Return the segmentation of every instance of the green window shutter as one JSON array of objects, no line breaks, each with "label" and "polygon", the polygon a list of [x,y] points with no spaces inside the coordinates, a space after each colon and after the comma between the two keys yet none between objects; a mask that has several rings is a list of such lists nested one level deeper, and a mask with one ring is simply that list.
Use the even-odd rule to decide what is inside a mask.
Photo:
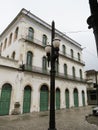
[{"label": "green window shutter", "polygon": [[30,41],[33,41],[34,37],[34,29],[30,27],[29,26],[28,38]]},{"label": "green window shutter", "polygon": [[32,52],[28,51],[27,54],[27,55],[26,68],[28,70],[32,70],[32,60],[33,56]]},{"label": "green window shutter", "polygon": [[42,40],[43,46],[46,46],[47,44],[47,36],[45,35],[43,35],[43,39]]},{"label": "green window shutter", "polygon": [[68,65],[64,64],[64,74],[66,77],[67,73],[67,66]]},{"label": "green window shutter", "polygon": [[42,60],[42,66],[43,72],[46,72],[47,70],[47,61],[46,57],[43,57]]}]

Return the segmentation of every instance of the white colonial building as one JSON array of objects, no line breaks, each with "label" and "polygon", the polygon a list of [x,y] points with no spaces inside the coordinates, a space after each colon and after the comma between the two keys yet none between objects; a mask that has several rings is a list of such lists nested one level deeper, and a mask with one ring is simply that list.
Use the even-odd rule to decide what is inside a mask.
[{"label": "white colonial building", "polygon": [[[50,96],[50,76],[49,72],[50,68],[47,65],[47,61],[46,57],[45,48],[48,42],[51,43],[51,26],[25,9],[22,9],[18,15],[15,18],[8,26],[3,32],[0,36],[0,47],[1,45],[0,52],[0,115],[14,114],[23,113],[27,113],[35,111],[45,111],[49,110],[49,106],[50,102],[49,98]],[[55,84],[56,100],[56,109],[63,109],[73,107],[83,106],[87,105],[87,92],[86,87],[87,85],[85,81],[84,68],[84,63],[82,60],[82,50],[81,45],[76,42],[61,32],[56,29],[56,35],[61,41],[59,54],[59,64],[60,65],[56,64],[56,79]]]}]

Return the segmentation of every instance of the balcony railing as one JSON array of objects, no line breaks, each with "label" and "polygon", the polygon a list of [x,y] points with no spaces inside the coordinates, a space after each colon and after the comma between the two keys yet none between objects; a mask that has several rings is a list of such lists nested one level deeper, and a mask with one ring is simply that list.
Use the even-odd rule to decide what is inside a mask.
[{"label": "balcony railing", "polygon": [[[44,69],[40,67],[27,65],[25,63],[24,68],[25,71],[35,72],[33,73],[38,73],[46,75],[50,75],[50,71],[48,70],[44,70]],[[78,77],[73,77],[72,75],[66,74],[66,75],[63,73],[58,72],[57,74],[56,72],[56,77],[57,77],[69,80],[77,81],[82,82],[86,82],[86,80],[82,78]]]}]

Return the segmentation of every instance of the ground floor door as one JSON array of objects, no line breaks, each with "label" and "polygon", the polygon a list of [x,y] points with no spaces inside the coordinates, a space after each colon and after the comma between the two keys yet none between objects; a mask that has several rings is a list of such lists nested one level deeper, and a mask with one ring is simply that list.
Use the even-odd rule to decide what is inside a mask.
[{"label": "ground floor door", "polygon": [[56,89],[56,109],[60,109],[60,90],[58,89]]},{"label": "ground floor door", "polygon": [[31,100],[31,87],[30,86],[26,86],[24,89],[24,93],[23,104],[23,113],[29,113],[30,112]]},{"label": "ground floor door", "polygon": [[78,107],[78,93],[77,89],[74,89],[74,106],[77,107]]},{"label": "ground floor door", "polygon": [[6,84],[4,85],[3,86],[1,91],[0,102],[0,116],[4,115],[8,115],[9,114],[10,104],[11,96],[11,92],[12,88],[10,84]]},{"label": "ground floor door", "polygon": [[66,108],[69,108],[69,91],[70,90],[66,89],[65,94],[65,96]]},{"label": "ground floor door", "polygon": [[49,98],[48,94],[49,96],[48,91],[48,87],[45,85],[43,85],[40,90],[40,111],[47,111],[48,109],[48,99],[49,101],[48,97]]}]

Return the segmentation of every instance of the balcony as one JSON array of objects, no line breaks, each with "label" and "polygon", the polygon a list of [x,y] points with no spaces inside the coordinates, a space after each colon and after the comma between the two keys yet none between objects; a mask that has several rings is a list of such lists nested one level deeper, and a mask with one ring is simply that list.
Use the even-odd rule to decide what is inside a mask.
[{"label": "balcony", "polygon": [[[49,70],[45,70],[42,68],[35,66],[33,66],[27,65],[26,64],[22,66],[24,66],[24,71],[27,71],[40,74],[49,76],[50,75],[50,71]],[[68,80],[80,82],[84,82],[85,84],[86,80],[85,79],[78,77],[74,77],[71,75],[66,74],[68,75],[64,75],[64,73],[62,73],[58,72],[57,74],[56,72],[56,77]],[[22,67],[21,66],[21,68],[22,68]]]}]

